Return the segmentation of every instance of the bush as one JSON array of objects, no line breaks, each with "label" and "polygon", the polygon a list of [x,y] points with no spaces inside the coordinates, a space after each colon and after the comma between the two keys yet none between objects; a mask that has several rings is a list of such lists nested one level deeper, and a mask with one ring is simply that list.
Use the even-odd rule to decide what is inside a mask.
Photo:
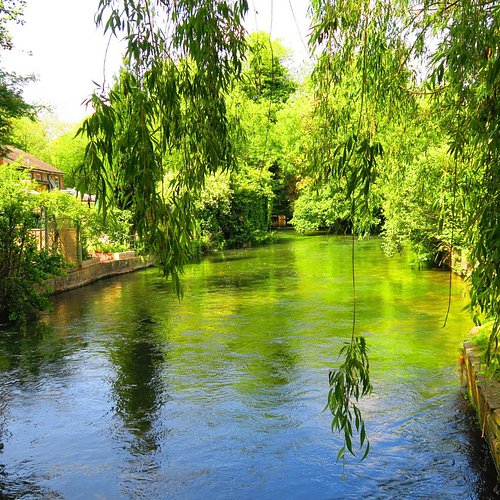
[{"label": "bush", "polygon": [[88,212],[85,221],[81,223],[82,233],[82,238],[89,253],[96,252],[108,253],[125,251],[130,249],[131,245],[132,212],[125,210],[111,209],[105,215],[93,207]]},{"label": "bush", "polygon": [[35,197],[28,194],[30,186],[23,175],[13,166],[3,165],[3,177],[0,180],[0,318],[5,319],[16,320],[21,319],[37,310],[45,309],[48,305],[48,300],[38,290],[37,285],[50,276],[61,273],[64,266],[64,262],[60,255],[46,252],[39,252],[31,232],[36,225],[35,209],[36,209]]},{"label": "bush", "polygon": [[480,361],[486,375],[493,379],[500,380],[500,354],[498,351],[498,347],[494,337],[492,339],[492,333],[493,321],[479,327],[476,327],[476,334],[471,339],[472,343],[476,346],[479,355]]},{"label": "bush", "polygon": [[228,176],[220,175],[208,179],[205,190],[197,204],[197,217],[200,233],[198,245],[202,251],[227,248],[234,248],[263,243],[271,239],[271,235],[268,231],[270,218],[270,196],[268,192],[253,185],[234,185]]}]

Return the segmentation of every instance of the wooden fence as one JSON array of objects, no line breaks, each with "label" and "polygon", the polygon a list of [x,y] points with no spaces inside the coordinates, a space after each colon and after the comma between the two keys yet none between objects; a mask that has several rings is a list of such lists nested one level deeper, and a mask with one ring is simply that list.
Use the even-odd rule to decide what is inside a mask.
[{"label": "wooden fence", "polygon": [[81,250],[79,240],[79,231],[73,227],[68,227],[60,229],[56,229],[53,225],[47,223],[41,228],[32,229],[31,233],[35,240],[36,241],[38,250],[51,248],[52,249],[57,248],[62,254],[66,260],[75,263],[79,263],[81,260]]}]

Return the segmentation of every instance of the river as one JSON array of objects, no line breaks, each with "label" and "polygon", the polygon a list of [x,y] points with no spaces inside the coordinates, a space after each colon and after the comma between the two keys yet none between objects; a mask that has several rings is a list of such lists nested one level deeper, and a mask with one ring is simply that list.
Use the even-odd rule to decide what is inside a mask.
[{"label": "river", "polygon": [[384,257],[377,238],[356,242],[357,330],[367,338],[374,392],[361,403],[372,451],[363,463],[348,455],[346,468],[335,461],[342,439],[331,431],[331,415],[325,410],[329,369],[336,366],[338,350],[350,336],[352,303],[350,241],[340,237],[298,237],[286,234],[275,245],[216,254],[186,268],[183,299],[179,301],[171,286],[152,269],[106,280],[54,297],[54,309],[22,334],[7,326],[0,327],[0,490],[5,498],[261,498],[487,498],[494,495],[495,470],[459,383],[456,366],[459,347],[471,324],[466,312],[463,285],[458,278],[453,278],[452,309],[446,328],[442,328],[448,302],[448,275],[444,272],[411,268],[407,256]]}]

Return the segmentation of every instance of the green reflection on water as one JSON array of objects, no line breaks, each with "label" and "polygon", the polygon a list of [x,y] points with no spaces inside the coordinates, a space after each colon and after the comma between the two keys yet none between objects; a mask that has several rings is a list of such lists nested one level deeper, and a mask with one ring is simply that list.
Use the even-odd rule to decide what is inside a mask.
[{"label": "green reflection on water", "polygon": [[[54,298],[54,310],[32,334],[16,339],[3,335],[0,346],[0,365],[4,373],[18,368],[27,378],[47,364],[77,365],[78,354],[84,352],[110,366],[106,372],[115,416],[132,439],[131,446],[134,453],[145,454],[156,452],[169,425],[157,423],[161,410],[174,396],[179,400],[222,402],[234,401],[246,408],[264,408],[267,416],[276,416],[280,406],[289,404],[305,391],[320,393],[322,407],[326,401],[328,369],[335,365],[337,352],[350,333],[352,304],[350,239],[334,237],[314,237],[304,238],[285,236],[280,243],[270,247],[233,251],[209,257],[186,268],[184,300],[178,301],[171,287],[151,270],[109,280]],[[422,379],[442,367],[453,367],[458,345],[471,325],[463,310],[461,280],[454,280],[454,297],[451,317],[446,329],[441,328],[447,305],[447,274],[437,271],[411,269],[405,256],[387,258],[380,250],[380,240],[356,241],[356,257],[358,329],[369,341],[374,389],[401,380],[426,397],[434,390],[432,381]]]}]

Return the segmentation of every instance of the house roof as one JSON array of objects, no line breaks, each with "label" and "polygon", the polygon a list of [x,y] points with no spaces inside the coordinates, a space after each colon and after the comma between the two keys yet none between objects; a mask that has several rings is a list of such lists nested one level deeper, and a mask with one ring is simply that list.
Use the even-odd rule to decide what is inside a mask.
[{"label": "house roof", "polygon": [[3,157],[0,161],[11,164],[19,160],[26,169],[45,172],[55,174],[64,175],[63,171],[39,159],[32,155],[12,146],[4,146]]}]

